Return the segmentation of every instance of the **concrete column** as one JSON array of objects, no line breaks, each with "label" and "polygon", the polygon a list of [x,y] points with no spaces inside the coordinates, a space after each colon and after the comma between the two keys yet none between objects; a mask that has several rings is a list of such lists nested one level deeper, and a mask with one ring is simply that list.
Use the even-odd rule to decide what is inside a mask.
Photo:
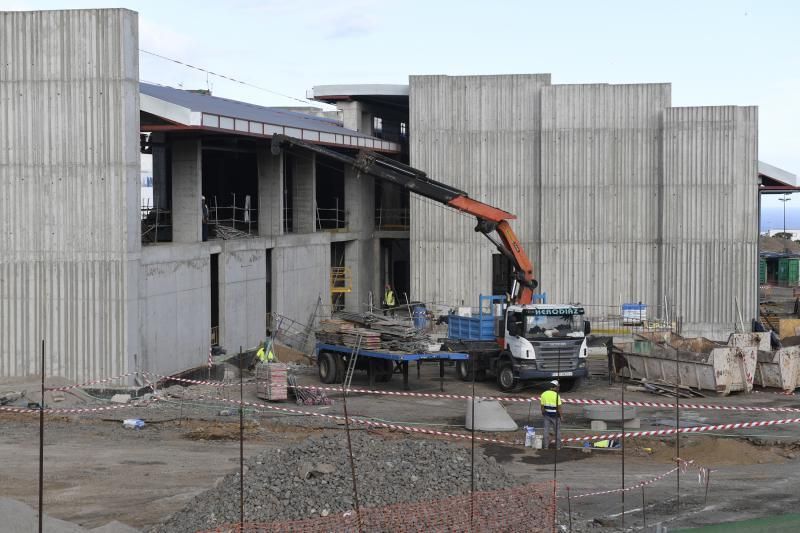
[{"label": "concrete column", "polygon": [[172,144],[172,210],[173,242],[200,242],[202,235],[202,185],[201,144],[199,140],[178,140]]},{"label": "concrete column", "polygon": [[369,238],[375,230],[375,182],[373,178],[366,176],[359,177],[358,171],[349,166],[345,166],[344,179],[344,189],[348,226],[349,231],[361,234],[361,238]]},{"label": "concrete column", "polygon": [[260,147],[257,155],[258,167],[258,232],[260,236],[279,235],[283,232],[282,218],[283,208],[283,170],[284,158],[283,153],[276,156],[272,154],[268,145]]},{"label": "concrete column", "polygon": [[359,102],[350,101],[352,102],[341,102],[336,105],[342,112],[343,126],[348,129],[356,131],[361,131],[362,125],[362,118],[363,104]]},{"label": "concrete column", "polygon": [[153,172],[153,206],[162,209],[168,209],[169,192],[167,188],[167,168],[168,160],[164,134],[160,132],[151,133],[150,140],[152,148]]},{"label": "concrete column", "polygon": [[316,154],[304,155],[295,158],[295,166],[293,180],[293,227],[295,233],[311,233],[315,231],[316,225]]}]

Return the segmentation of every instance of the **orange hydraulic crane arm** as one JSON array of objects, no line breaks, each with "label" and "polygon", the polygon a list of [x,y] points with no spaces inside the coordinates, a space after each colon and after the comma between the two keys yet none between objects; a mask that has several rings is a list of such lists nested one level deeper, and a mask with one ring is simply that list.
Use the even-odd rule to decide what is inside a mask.
[{"label": "orange hydraulic crane arm", "polygon": [[359,171],[377,178],[395,183],[410,191],[461,211],[475,216],[478,221],[475,230],[484,234],[513,265],[517,282],[512,299],[513,303],[528,304],[533,302],[533,292],[539,284],[533,277],[533,265],[508,222],[517,218],[512,214],[469,197],[465,192],[429,178],[421,171],[374,152],[361,150],[356,158],[347,155],[322,146],[312,144],[292,137],[277,134],[272,137],[272,152],[278,155],[283,148],[295,146],[310,150],[352,166]]}]

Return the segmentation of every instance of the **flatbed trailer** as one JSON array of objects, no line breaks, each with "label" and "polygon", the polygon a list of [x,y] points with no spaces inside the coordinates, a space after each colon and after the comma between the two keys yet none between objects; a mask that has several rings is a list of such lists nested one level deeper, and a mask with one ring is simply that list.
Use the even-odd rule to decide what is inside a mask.
[{"label": "flatbed trailer", "polygon": [[[444,369],[445,362],[449,361],[468,360],[470,356],[466,353],[455,352],[407,353],[391,351],[378,351],[359,349],[356,364],[356,370],[367,370],[371,388],[377,382],[388,382],[395,372],[400,373],[403,377],[404,390],[409,390],[408,370],[410,362],[436,361],[439,363],[440,387],[443,391]],[[317,343],[315,350],[319,369],[320,381],[329,384],[343,382],[345,370],[350,358],[354,355],[355,349],[347,346],[322,343]]]}]

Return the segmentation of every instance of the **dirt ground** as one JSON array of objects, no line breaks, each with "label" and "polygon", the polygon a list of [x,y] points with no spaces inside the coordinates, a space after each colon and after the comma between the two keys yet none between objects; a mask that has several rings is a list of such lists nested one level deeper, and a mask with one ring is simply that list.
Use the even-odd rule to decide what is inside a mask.
[{"label": "dirt ground", "polygon": [[[45,511],[51,516],[90,528],[115,520],[143,529],[167,517],[224,475],[239,468],[238,414],[232,404],[199,399],[220,392],[214,387],[195,386],[182,399],[173,398],[150,405],[96,413],[47,417],[45,431]],[[800,502],[800,425],[786,425],[680,437],[680,456],[710,470],[707,496],[705,479],[697,469],[689,468],[678,476],[674,473],[645,487],[620,493],[559,500],[561,511],[571,508],[575,527],[596,520],[608,530],[623,530],[621,511],[625,508],[624,529],[664,523],[670,529],[791,512]],[[558,451],[525,449],[519,446],[483,443],[478,444],[523,482],[556,480],[564,492],[569,486],[571,496],[619,488],[624,483],[627,488],[671,470],[676,456],[675,438],[658,439],[628,439],[625,450],[596,450],[586,453],[577,446]],[[355,394],[347,399],[350,416],[444,431],[463,432],[466,400]],[[2,475],[0,495],[37,506],[38,452],[38,417],[4,413],[0,415],[0,460]],[[261,409],[246,412],[245,456],[263,448],[289,446],[317,432],[325,422],[313,417],[299,416]],[[682,409],[680,426],[793,417],[798,415]],[[762,392],[748,395],[692,400],[692,403],[800,407],[795,396]],[[622,389],[619,383],[592,382],[563,397],[620,399]],[[639,409],[643,430],[674,427],[675,408]],[[589,434],[589,424],[580,406],[566,406],[564,436]],[[439,392],[438,367],[425,365],[419,379],[412,370],[411,387],[413,392]],[[541,418],[528,403],[508,403],[506,409],[520,426],[530,423],[541,428]],[[332,392],[333,406],[299,407],[290,401],[275,406],[336,415],[343,413],[340,394]],[[52,407],[106,406],[110,403],[76,392]],[[454,369],[448,366],[444,384],[446,393],[469,394],[473,385],[456,381]],[[29,400],[37,401],[34,382],[0,382],[0,392],[26,389]],[[625,392],[625,400],[671,402],[668,398],[640,392]],[[132,417],[145,419],[146,426],[139,431],[123,429],[121,420]],[[500,395],[494,382],[476,383],[476,395]],[[431,438],[399,431],[381,430],[384,435],[396,438]],[[402,391],[402,383],[397,375],[390,383],[379,386],[386,391]],[[299,376],[300,383],[319,385],[313,372]],[[496,435],[507,441],[523,439],[522,429],[516,433]],[[252,385],[245,386],[245,400],[258,402]],[[367,387],[366,377],[356,373],[353,387]],[[535,387],[514,394],[521,398],[542,392]],[[222,392],[230,398],[238,395],[238,388]],[[676,493],[679,487],[681,507],[676,513]]]}]

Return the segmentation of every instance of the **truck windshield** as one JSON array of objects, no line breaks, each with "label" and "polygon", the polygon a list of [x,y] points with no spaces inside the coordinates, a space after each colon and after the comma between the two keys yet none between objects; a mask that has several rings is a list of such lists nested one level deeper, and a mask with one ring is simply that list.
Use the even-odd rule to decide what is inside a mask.
[{"label": "truck windshield", "polygon": [[547,316],[525,315],[525,337],[530,339],[543,338],[564,337],[576,333],[582,334],[583,330],[583,321],[579,315],[551,315]]}]

